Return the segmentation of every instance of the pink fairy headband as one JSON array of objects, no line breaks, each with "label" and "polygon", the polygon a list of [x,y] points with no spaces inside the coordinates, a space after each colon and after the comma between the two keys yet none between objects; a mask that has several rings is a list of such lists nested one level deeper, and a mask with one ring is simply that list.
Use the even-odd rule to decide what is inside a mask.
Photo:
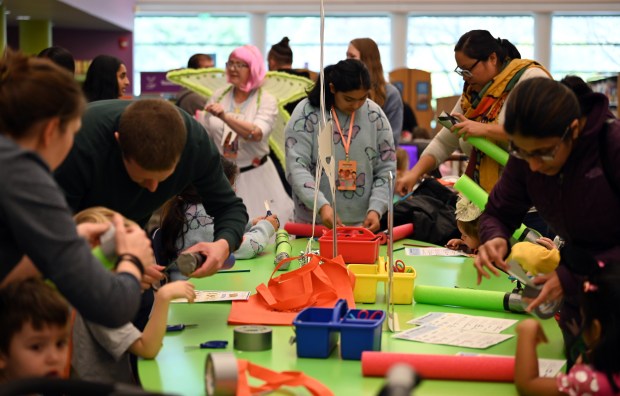
[{"label": "pink fairy headband", "polygon": [[[240,87],[243,91],[248,92],[259,87],[262,83],[266,73],[266,69],[264,60],[260,51],[255,45],[244,45],[233,50],[229,57],[237,58],[248,64],[250,73],[247,83],[244,87]],[[230,80],[227,76],[227,81],[230,82]]]}]

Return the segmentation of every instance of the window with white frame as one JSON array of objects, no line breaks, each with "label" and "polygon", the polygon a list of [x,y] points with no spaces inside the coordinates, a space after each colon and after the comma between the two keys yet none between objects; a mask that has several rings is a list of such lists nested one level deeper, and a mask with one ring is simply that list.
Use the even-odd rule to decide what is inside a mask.
[{"label": "window with white frame", "polygon": [[[386,73],[391,69],[390,20],[389,16],[326,16],[324,26],[324,66],[330,65],[346,58],[346,52],[349,42],[356,38],[371,37],[377,44],[381,54],[382,65]],[[320,68],[320,18],[316,16],[268,16],[266,24],[266,50],[286,36],[290,39],[290,44],[294,57],[293,68],[306,68],[318,72]]]},{"label": "window with white frame", "polygon": [[620,15],[611,16],[552,16],[552,42],[551,71],[555,79],[560,79],[569,74],[578,75],[587,80],[613,75],[617,75],[620,71]]},{"label": "window with white frame", "polygon": [[431,72],[432,92],[434,98],[456,95],[462,94],[463,79],[453,72],[456,65],[454,57],[454,47],[459,39],[464,33],[476,29],[488,30],[493,36],[508,40],[517,47],[523,58],[533,58],[534,31],[533,27],[534,21],[532,16],[409,16],[408,22],[407,67]]},{"label": "window with white frame", "polygon": [[235,48],[249,42],[249,24],[247,16],[212,16],[207,13],[196,16],[139,16],[135,18],[134,31],[134,95],[140,95],[140,72],[147,71],[166,71],[186,67],[188,59],[195,53],[205,53],[215,55],[216,67],[223,67],[231,51]]}]

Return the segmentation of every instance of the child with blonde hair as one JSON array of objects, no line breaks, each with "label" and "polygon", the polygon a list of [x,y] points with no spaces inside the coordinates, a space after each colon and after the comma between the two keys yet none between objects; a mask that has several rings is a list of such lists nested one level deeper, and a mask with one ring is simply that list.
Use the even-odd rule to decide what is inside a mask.
[{"label": "child with blonde hair", "polygon": [[[72,358],[72,376],[85,380],[90,380],[108,383],[135,383],[130,363],[130,354],[147,359],[154,359],[161,348],[166,329],[167,318],[170,301],[176,298],[187,298],[190,303],[195,300],[194,286],[186,281],[178,281],[165,284],[154,293],[154,303],[149,319],[142,333],[130,322],[118,328],[110,328],[98,325],[83,319],[80,315],[76,316],[73,328],[73,338],[74,352]],[[108,221],[115,212],[103,207],[94,207],[78,213],[75,217],[78,224],[82,222],[98,222]]]}]

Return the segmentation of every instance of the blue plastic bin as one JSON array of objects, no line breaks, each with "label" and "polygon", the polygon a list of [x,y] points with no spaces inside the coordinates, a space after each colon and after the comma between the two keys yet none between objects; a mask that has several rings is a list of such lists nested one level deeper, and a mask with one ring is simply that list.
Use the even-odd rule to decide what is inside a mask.
[{"label": "blue plastic bin", "polygon": [[[385,319],[385,313],[381,310],[365,310],[353,309],[348,311],[344,318],[340,324],[340,344],[341,358],[349,360],[360,360],[363,351],[381,351],[382,328],[382,324]],[[361,311],[366,311],[367,318],[359,318],[358,316]]]},{"label": "blue plastic bin", "polygon": [[334,308],[307,308],[300,312],[294,320],[293,323],[296,329],[297,357],[321,358],[327,358],[338,342],[338,326],[340,319],[346,312],[346,300],[339,300]]},{"label": "blue plastic bin", "polygon": [[346,300],[340,299],[333,308],[306,308],[298,314],[293,323],[296,328],[297,357],[327,358],[338,342],[338,332],[340,332],[341,358],[351,360],[359,360],[363,351],[381,351],[382,324],[385,319],[385,313],[381,310],[364,310],[354,309],[348,310]]}]

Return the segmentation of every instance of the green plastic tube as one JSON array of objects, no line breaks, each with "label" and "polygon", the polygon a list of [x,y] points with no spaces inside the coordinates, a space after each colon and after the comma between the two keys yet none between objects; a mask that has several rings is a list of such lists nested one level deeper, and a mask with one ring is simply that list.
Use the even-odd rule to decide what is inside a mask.
[{"label": "green plastic tube", "polygon": [[[460,192],[473,203],[481,209],[484,210],[485,207],[488,200],[488,195],[484,189],[482,188],[466,175],[462,175],[454,185],[454,188]],[[512,235],[514,239],[518,241],[529,240],[533,242],[540,237],[540,234],[536,231],[529,228],[522,224]]]},{"label": "green plastic tube", "polygon": [[504,150],[495,144],[482,137],[469,137],[466,141],[479,150],[483,152],[501,165],[505,166],[509,158],[509,154]]},{"label": "green plastic tube", "polygon": [[[490,157],[501,165],[505,166],[509,158],[509,154],[504,150],[495,144],[491,142],[485,138],[472,136],[467,138],[466,141],[476,148]],[[438,119],[438,122],[445,127],[449,129],[452,128],[452,124],[446,120]],[[456,133],[457,129],[454,133]]]},{"label": "green plastic tube", "polygon": [[495,291],[477,290],[462,288],[453,288],[433,286],[417,285],[414,288],[414,299],[416,303],[436,305],[454,306],[484,310],[499,311],[506,311],[505,304],[506,293]]},{"label": "green plastic tube", "polygon": [[[276,240],[276,247],[274,264],[276,265],[281,262],[281,261],[290,257],[292,251],[292,247],[289,241],[289,235],[287,231],[283,229],[281,229],[276,232],[275,242]],[[285,270],[289,268],[290,262],[280,267],[280,270]]]}]

